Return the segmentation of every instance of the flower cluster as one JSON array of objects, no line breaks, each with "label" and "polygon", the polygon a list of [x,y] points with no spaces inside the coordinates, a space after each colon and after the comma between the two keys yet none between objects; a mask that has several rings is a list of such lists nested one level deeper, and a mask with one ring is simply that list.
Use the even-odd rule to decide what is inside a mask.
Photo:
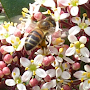
[{"label": "flower cluster", "polygon": [[[88,7],[90,3],[89,4],[89,0],[34,0],[34,3],[29,3],[29,9],[24,7],[23,9],[22,7],[22,17],[18,19],[21,21],[20,23],[6,22],[0,25],[0,79],[1,85],[4,83],[7,90],[89,90],[90,88],[90,58],[90,14],[89,12],[90,8]],[[45,31],[45,36],[43,36],[43,39],[39,42],[38,42],[39,37],[42,37],[41,33],[33,30],[35,30],[39,29],[39,27],[41,27],[43,32],[44,27],[40,26],[38,27],[40,21],[47,20],[47,17],[52,17],[55,22],[55,26],[54,28],[50,28],[50,32],[47,34]],[[35,46],[34,49],[30,50],[26,50],[25,45],[26,43],[31,44],[32,47],[30,47],[27,44],[27,48],[31,48],[33,47],[34,43],[38,43],[39,44]],[[85,13],[84,12],[82,16],[80,13],[81,9],[80,8],[82,7],[86,9],[87,8],[87,14]],[[37,35],[34,37],[31,32],[32,32],[38,33],[38,37]],[[45,9],[44,11],[40,11],[41,6],[42,7],[46,8]],[[32,38],[33,36],[36,40],[36,41]],[[48,20],[47,22],[51,24]],[[88,5],[86,8],[86,4]],[[30,38],[28,37],[31,36]],[[29,41],[31,40],[32,42]]]}]

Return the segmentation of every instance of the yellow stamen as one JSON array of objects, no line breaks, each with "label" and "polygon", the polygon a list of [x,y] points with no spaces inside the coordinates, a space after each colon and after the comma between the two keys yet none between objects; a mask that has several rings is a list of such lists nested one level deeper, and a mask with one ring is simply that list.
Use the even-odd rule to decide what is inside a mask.
[{"label": "yellow stamen", "polygon": [[76,45],[77,45],[81,42],[77,41],[73,43],[75,44]]},{"label": "yellow stamen", "polygon": [[37,72],[33,71],[33,75],[36,75],[36,73]]},{"label": "yellow stamen", "polygon": [[42,66],[42,64],[39,64],[39,66]]},{"label": "yellow stamen", "polygon": [[[44,88],[44,89],[42,89],[42,90],[48,90],[48,88]],[[41,90],[41,89],[40,90]]]},{"label": "yellow stamen", "polygon": [[90,22],[90,18],[88,18],[89,23]]},{"label": "yellow stamen", "polygon": [[55,67],[56,70],[58,67]]},{"label": "yellow stamen", "polygon": [[76,20],[79,21],[79,19],[80,18],[76,17]]},{"label": "yellow stamen", "polygon": [[31,60],[31,63],[35,62],[33,61],[35,60]]},{"label": "yellow stamen", "polygon": [[15,41],[11,40],[11,43],[14,44],[14,42]]},{"label": "yellow stamen", "polygon": [[55,8],[54,11],[57,11],[57,8]]},{"label": "yellow stamen", "polygon": [[64,49],[62,47],[61,49],[60,47],[59,52],[62,53]]},{"label": "yellow stamen", "polygon": [[80,47],[81,48],[85,47],[85,45],[83,44],[81,44]]},{"label": "yellow stamen", "polygon": [[88,71],[87,76],[87,78],[90,78],[90,73]]},{"label": "yellow stamen", "polygon": [[60,83],[63,83],[65,81],[61,80],[60,79]]},{"label": "yellow stamen", "polygon": [[76,49],[76,53],[78,53],[79,55],[80,51],[79,49],[78,49]]},{"label": "yellow stamen", "polygon": [[60,42],[62,42],[61,38],[57,38],[56,41],[57,46]]},{"label": "yellow stamen", "polygon": [[61,90],[64,90],[62,87]]},{"label": "yellow stamen", "polygon": [[71,80],[71,83],[73,83],[73,80]]},{"label": "yellow stamen", "polygon": [[69,86],[72,86],[70,85],[72,84],[68,83]]},{"label": "yellow stamen", "polygon": [[14,26],[17,26],[17,23],[14,23]]},{"label": "yellow stamen", "polygon": [[15,45],[11,45],[15,48],[17,47]]},{"label": "yellow stamen", "polygon": [[12,25],[13,27],[14,23],[12,21],[10,25]]},{"label": "yellow stamen", "polygon": [[85,13],[82,15],[85,17],[87,17],[87,14]]},{"label": "yellow stamen", "polygon": [[84,79],[84,78],[82,76],[81,81],[82,83]]},{"label": "yellow stamen", "polygon": [[13,73],[14,77],[16,74],[14,71]]},{"label": "yellow stamen", "polygon": [[19,20],[23,20],[22,16],[20,19],[19,17]]},{"label": "yellow stamen", "polygon": [[48,14],[51,14],[51,11],[49,10],[47,10]]},{"label": "yellow stamen", "polygon": [[26,13],[28,13],[28,9],[26,8],[22,8],[22,10]]},{"label": "yellow stamen", "polygon": [[85,71],[82,75],[83,75],[83,76],[87,74]]},{"label": "yellow stamen", "polygon": [[67,69],[67,64],[65,62],[65,66]]},{"label": "yellow stamen", "polygon": [[4,24],[7,24],[6,20],[5,22],[4,20]]},{"label": "yellow stamen", "polygon": [[18,44],[21,44],[21,41],[19,41]]},{"label": "yellow stamen", "polygon": [[71,5],[71,3],[68,3],[68,5]]},{"label": "yellow stamen", "polygon": [[22,11],[22,14],[24,18],[26,14],[26,13]]},{"label": "yellow stamen", "polygon": [[90,84],[90,78],[88,81],[88,84]]},{"label": "yellow stamen", "polygon": [[25,70],[28,70],[30,68],[26,67]]},{"label": "yellow stamen", "polygon": [[16,37],[16,41],[19,42],[20,41],[19,37]]},{"label": "yellow stamen", "polygon": [[74,44],[70,44],[71,49],[73,46],[74,48]]}]

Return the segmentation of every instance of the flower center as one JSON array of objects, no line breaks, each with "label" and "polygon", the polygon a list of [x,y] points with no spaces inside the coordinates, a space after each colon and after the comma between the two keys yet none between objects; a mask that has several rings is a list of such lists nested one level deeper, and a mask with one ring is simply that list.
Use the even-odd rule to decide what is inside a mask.
[{"label": "flower center", "polygon": [[83,29],[87,28],[88,25],[85,23],[80,23],[79,26],[82,30]]},{"label": "flower center", "polygon": [[36,69],[37,69],[35,64],[31,64],[29,67],[30,71],[33,71],[31,72],[36,71]]},{"label": "flower center", "polygon": [[20,77],[19,77],[15,79],[16,84],[22,83],[21,82],[21,81]]},{"label": "flower center", "polygon": [[79,1],[77,0],[71,0],[71,5],[74,6],[78,6]]}]

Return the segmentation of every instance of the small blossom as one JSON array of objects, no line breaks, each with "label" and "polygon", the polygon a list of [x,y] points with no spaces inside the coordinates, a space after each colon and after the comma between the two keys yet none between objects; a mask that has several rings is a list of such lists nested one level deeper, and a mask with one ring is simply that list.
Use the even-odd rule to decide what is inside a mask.
[{"label": "small blossom", "polygon": [[[14,70],[12,71],[12,77],[13,77],[13,79],[7,79],[5,80],[5,83],[7,86],[13,86],[17,84],[17,88],[18,88],[18,90],[26,90],[26,88],[25,85],[23,84],[23,80],[22,81],[20,76],[20,71],[19,68],[15,67]],[[25,77],[23,76],[23,77]],[[24,79],[25,79],[25,78]]]},{"label": "small blossom", "polygon": [[73,26],[73,27],[69,29],[69,34],[75,35],[79,33],[79,32],[83,30],[89,37],[90,35],[90,31],[89,33],[90,27],[89,28],[90,22],[90,20],[89,19],[85,20],[86,15],[87,16],[85,12],[83,15],[83,17],[82,22],[80,17],[74,17],[72,18],[72,22],[76,23],[78,26]]}]

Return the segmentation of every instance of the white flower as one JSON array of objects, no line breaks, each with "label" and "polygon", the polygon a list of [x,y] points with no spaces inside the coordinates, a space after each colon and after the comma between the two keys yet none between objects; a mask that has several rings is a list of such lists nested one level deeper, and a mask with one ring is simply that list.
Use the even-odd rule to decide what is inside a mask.
[{"label": "white flower", "polygon": [[41,88],[39,86],[35,86],[31,89],[34,90],[45,90],[43,89],[47,90],[51,90],[50,89],[55,87],[56,85],[56,79],[54,79],[49,82],[44,83]]},{"label": "white flower", "polygon": [[62,5],[71,7],[70,12],[72,16],[76,16],[77,15],[79,10],[78,5],[86,4],[85,3],[89,0],[60,0],[60,2]]},{"label": "white flower", "polygon": [[18,51],[22,50],[23,47],[25,42],[25,38],[22,38],[21,41],[19,37],[14,37],[16,36],[12,35],[10,36],[5,40],[9,43],[13,45],[11,46],[6,46],[4,49],[5,51],[10,52],[14,52],[15,50]]},{"label": "white flower", "polygon": [[[22,65],[23,66],[24,66],[27,71],[25,71],[25,73],[29,79],[33,76],[31,75],[36,75],[42,78],[46,77],[47,74],[46,74],[45,70],[41,69],[43,68],[38,68],[40,67],[43,60],[43,56],[41,55],[37,55],[34,59],[34,60],[29,61],[27,58],[23,57],[20,58],[20,62]],[[29,75],[29,76],[28,77],[28,75]]]},{"label": "white flower", "polygon": [[[20,76],[20,72],[19,68],[15,67],[13,71],[12,70],[12,75],[13,79],[7,79],[5,80],[5,84],[8,86],[15,86],[17,83],[17,86],[18,90],[26,90],[26,88],[24,84],[22,83],[25,81],[27,81],[25,77],[25,75]],[[24,81],[23,82],[22,77],[24,77]]]},{"label": "white flower", "polygon": [[[90,88],[90,66],[89,65],[86,65],[84,66],[85,71],[78,71],[74,73],[74,77],[78,78],[79,79],[84,82],[82,84],[80,84],[80,88],[83,88],[83,90],[88,90]],[[85,72],[85,71],[87,71]],[[84,80],[84,81],[83,81]]]},{"label": "white flower", "polygon": [[[85,56],[87,58],[89,57],[89,50],[85,46],[84,44],[86,44],[87,41],[87,38],[85,36],[81,36],[78,42],[78,39],[76,38],[76,36],[73,35],[69,35],[68,38],[71,43],[69,48],[66,50],[65,54],[67,56],[75,55],[75,54],[81,57],[81,58],[84,59]],[[83,57],[83,58],[82,58]],[[82,61],[83,61],[83,60]]]},{"label": "white flower", "polygon": [[89,20],[85,20],[85,17],[88,15],[84,14],[83,13],[83,17],[82,21],[80,17],[74,17],[72,18],[72,22],[76,23],[77,24],[79,25],[77,26],[73,26],[73,27],[69,29],[69,34],[75,35],[78,34],[82,29],[89,37],[90,35],[90,30],[89,32],[90,28],[89,26],[90,24],[90,20],[88,19]]}]

